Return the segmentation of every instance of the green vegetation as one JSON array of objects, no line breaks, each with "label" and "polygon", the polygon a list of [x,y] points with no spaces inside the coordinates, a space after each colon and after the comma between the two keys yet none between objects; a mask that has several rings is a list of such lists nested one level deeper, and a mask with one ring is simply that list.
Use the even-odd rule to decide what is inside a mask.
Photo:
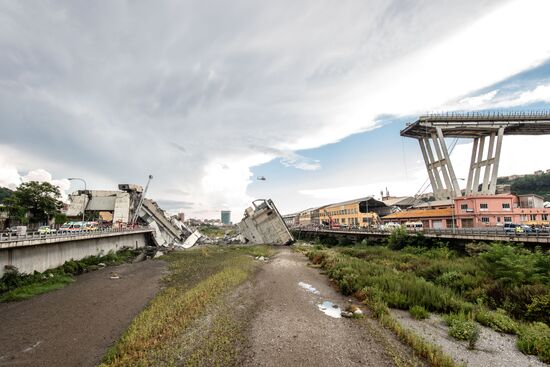
[{"label": "green vegetation", "polygon": [[481,324],[489,327],[494,330],[498,332],[502,332],[512,334],[516,334],[518,331],[518,323],[508,316],[505,311],[501,309],[497,309],[496,311],[487,310],[486,308],[481,307],[476,309],[475,314],[475,320]]},{"label": "green vegetation", "polygon": [[97,264],[104,263],[107,265],[116,265],[130,260],[137,254],[132,250],[126,249],[117,253],[111,252],[104,256],[90,256],[78,261],[72,260],[66,262],[61,266],[57,268],[48,270],[42,273],[38,272],[31,274],[21,274],[16,269],[6,272],[0,280],[0,302],[21,301],[43,293],[62,288],[74,280],[73,276],[97,268]]},{"label": "green vegetation", "polygon": [[236,230],[235,226],[217,226],[209,224],[201,224],[198,229],[201,233],[201,234],[205,235],[209,237],[224,237],[225,235],[232,236],[236,234]]},{"label": "green vegetation", "polygon": [[12,197],[13,191],[7,188],[1,187],[0,188],[0,204],[2,204],[6,198]]},{"label": "green vegetation", "polygon": [[446,315],[444,319],[449,328],[449,335],[459,340],[468,341],[468,349],[475,349],[475,344],[479,338],[480,330],[478,324],[474,322],[471,318],[462,313],[454,314]]},{"label": "green vegetation", "polygon": [[535,323],[524,325],[520,328],[519,337],[517,344],[518,347],[523,353],[537,355],[543,362],[550,363],[550,327],[546,324],[539,322],[535,322]]},{"label": "green vegetation", "polygon": [[375,318],[379,319],[382,324],[391,330],[404,342],[411,346],[416,353],[427,359],[431,366],[438,367],[454,367],[458,365],[448,356],[445,355],[439,347],[427,342],[422,338],[418,336],[413,332],[402,327],[400,323],[393,318],[390,313],[387,305],[383,298],[382,292],[376,288],[366,287],[355,293],[356,297],[367,305]]},{"label": "green vegetation", "polygon": [[258,253],[267,256],[272,254],[268,247],[209,247],[181,252],[172,252],[162,258],[169,262],[170,274],[164,280],[165,287],[134,320],[129,328],[115,346],[110,349],[104,358],[103,366],[168,365],[179,364],[189,366],[224,366],[239,365],[239,350],[242,346],[243,325],[241,320],[234,314],[225,301],[230,292],[247,279],[257,266],[253,259]]},{"label": "green vegetation", "polygon": [[[420,318],[426,314],[422,311],[436,312],[446,315],[468,315],[468,317],[454,316],[449,323],[450,334],[455,337],[468,340],[472,348],[479,336],[476,321],[497,331],[515,334],[525,329],[526,322],[550,323],[550,255],[540,250],[529,251],[521,247],[499,244],[467,246],[469,255],[459,253],[446,247],[421,247],[401,246],[412,241],[397,231],[390,240],[390,246],[401,249],[397,251],[385,246],[352,246],[328,248],[317,246],[304,248],[312,263],[326,270],[328,275],[335,280],[344,294],[354,295],[367,304],[374,316],[381,319],[391,318],[386,307],[392,307],[410,311],[413,317]],[[521,350],[538,351],[544,345],[542,339],[531,338],[538,348],[524,348]],[[541,359],[545,358],[543,354],[535,352]]]},{"label": "green vegetation", "polygon": [[10,218],[15,219],[21,223],[44,223],[59,213],[63,205],[60,199],[61,195],[58,187],[46,182],[31,181],[23,183],[14,191],[12,195],[3,201],[9,213]]},{"label": "green vegetation", "polygon": [[429,318],[429,313],[425,308],[421,306],[415,305],[410,308],[409,311],[411,315],[414,319],[420,320]]},{"label": "green vegetation", "polygon": [[499,178],[498,181],[499,184],[503,184],[510,183],[512,192],[519,195],[524,194],[536,194],[544,197],[545,201],[550,201],[550,173],[546,173],[541,175],[530,175],[516,179],[511,181],[505,178]]}]

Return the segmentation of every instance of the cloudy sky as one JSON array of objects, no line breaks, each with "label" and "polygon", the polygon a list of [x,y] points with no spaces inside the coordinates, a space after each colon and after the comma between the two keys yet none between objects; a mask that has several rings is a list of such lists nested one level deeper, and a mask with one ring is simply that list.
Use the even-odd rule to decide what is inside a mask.
[{"label": "cloudy sky", "polygon": [[[550,109],[550,21],[550,2],[546,0],[474,0],[240,1],[0,1],[0,185],[13,187],[26,180],[50,180],[68,192],[82,188],[82,183],[66,181],[66,177],[83,177],[91,189],[114,189],[118,183],[145,183],[148,174],[155,175],[148,195],[172,212],[183,211],[194,217],[218,217],[220,209],[232,209],[235,222],[251,200],[260,197],[272,197],[284,213],[334,201],[375,194],[386,188],[394,195],[416,194],[427,178],[417,142],[399,136],[400,129],[424,112],[456,110]],[[500,174],[524,173],[549,168],[548,149],[550,137],[506,138]],[[457,175],[465,177],[470,146],[468,141],[460,141],[453,152]]]}]

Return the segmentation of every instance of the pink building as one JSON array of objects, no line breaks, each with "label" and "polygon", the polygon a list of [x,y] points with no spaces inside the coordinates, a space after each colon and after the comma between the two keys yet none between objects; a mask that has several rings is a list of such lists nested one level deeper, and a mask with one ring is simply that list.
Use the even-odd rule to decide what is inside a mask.
[{"label": "pink building", "polygon": [[402,224],[413,222],[421,222],[424,228],[444,229],[453,227],[453,221],[456,228],[489,227],[502,226],[507,223],[549,226],[549,220],[550,208],[543,208],[543,198],[537,195],[527,195],[499,194],[497,195],[483,195],[459,197],[454,200],[454,204],[449,204],[437,208],[415,209],[391,214],[382,218],[383,223],[396,222]]},{"label": "pink building", "polygon": [[454,213],[458,228],[485,227],[492,227],[502,225],[505,223],[534,224],[548,225],[548,219],[550,212],[550,208],[543,208],[543,198],[536,195],[523,195],[502,194],[498,195],[459,197],[454,200]]}]

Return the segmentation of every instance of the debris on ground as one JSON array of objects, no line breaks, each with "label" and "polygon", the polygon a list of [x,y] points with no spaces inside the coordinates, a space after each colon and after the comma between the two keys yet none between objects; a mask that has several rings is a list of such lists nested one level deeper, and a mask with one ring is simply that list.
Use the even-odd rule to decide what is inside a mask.
[{"label": "debris on ground", "polygon": [[303,282],[299,282],[298,285],[306,290],[311,293],[316,294],[320,294],[320,292],[314,287],[310,284]]},{"label": "debris on ground", "polygon": [[269,259],[269,258],[262,256],[257,256],[256,255],[255,260],[262,261],[268,261]]},{"label": "debris on ground", "polygon": [[120,275],[119,277],[118,273],[114,272],[111,272],[110,275],[110,279],[120,279]]},{"label": "debris on ground", "polygon": [[325,301],[321,304],[317,305],[320,311],[324,312],[326,315],[335,318],[340,318],[341,316],[341,310],[338,305],[337,305],[330,301]]}]

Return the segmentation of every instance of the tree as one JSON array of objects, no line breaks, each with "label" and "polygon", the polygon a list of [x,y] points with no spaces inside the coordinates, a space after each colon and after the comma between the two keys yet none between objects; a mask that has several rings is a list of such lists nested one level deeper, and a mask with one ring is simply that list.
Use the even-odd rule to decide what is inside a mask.
[{"label": "tree", "polygon": [[4,203],[2,202],[13,194],[12,190],[8,189],[9,188],[0,187],[0,203]]},{"label": "tree", "polygon": [[45,222],[52,218],[59,213],[63,205],[59,199],[61,195],[58,187],[46,182],[30,181],[22,184],[14,191],[12,196],[3,201],[8,210],[10,217],[17,219],[23,223],[27,223],[27,218],[32,223],[38,223]]}]

